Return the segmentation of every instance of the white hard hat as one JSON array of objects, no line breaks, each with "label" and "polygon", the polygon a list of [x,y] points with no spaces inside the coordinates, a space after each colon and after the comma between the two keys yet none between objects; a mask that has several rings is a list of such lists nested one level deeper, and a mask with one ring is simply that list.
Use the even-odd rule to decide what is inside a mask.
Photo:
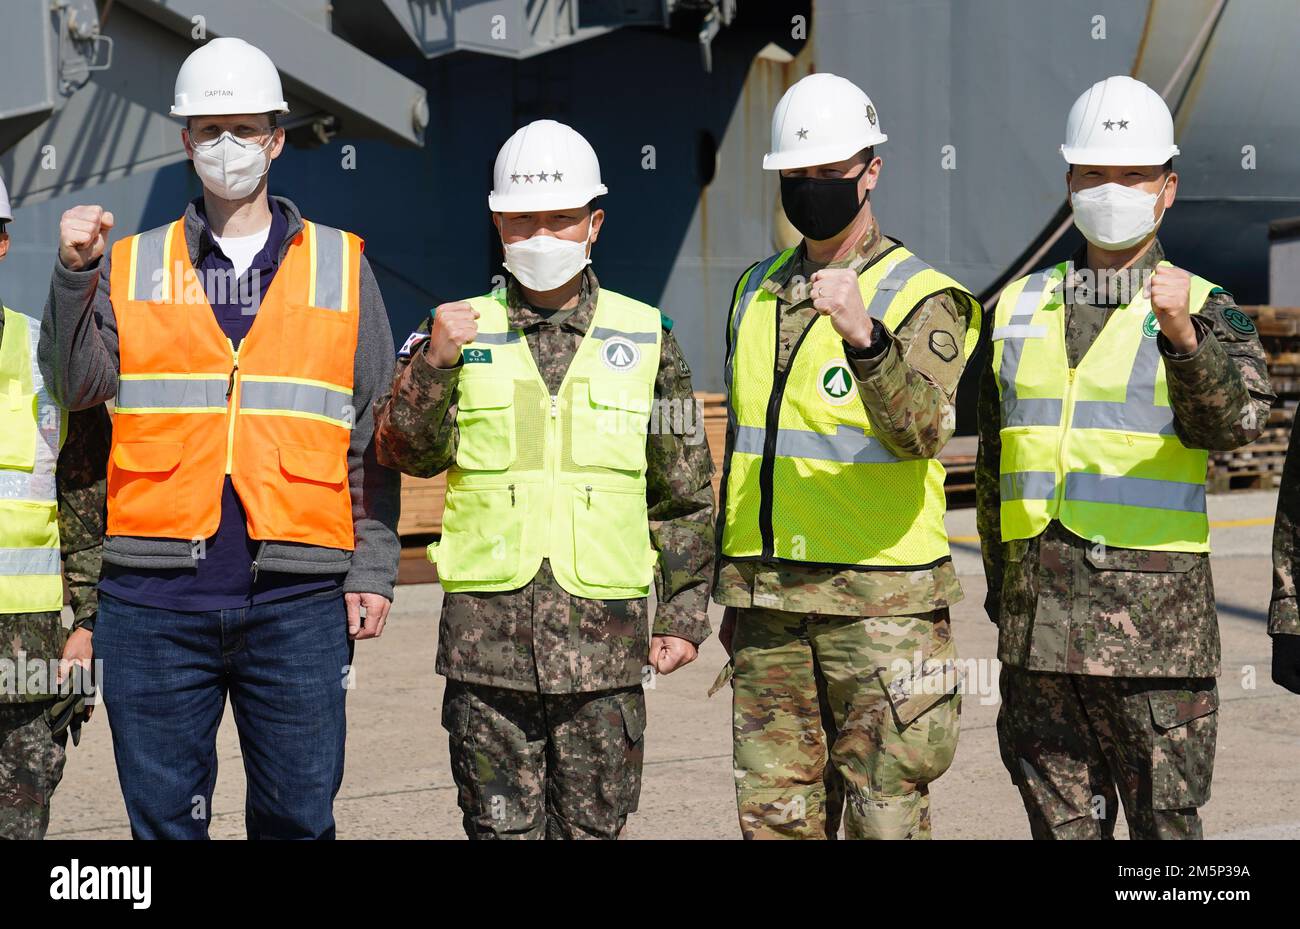
[{"label": "white hard hat", "polygon": [[2,177],[0,177],[0,223],[12,221],[13,218],[11,206],[6,186]]},{"label": "white hard hat", "polygon": [[222,37],[213,39],[190,54],[182,64],[175,83],[175,101],[170,111],[171,115],[181,117],[288,112],[289,108],[284,98],[279,74],[270,58],[261,50],[239,38]]},{"label": "white hard hat", "polygon": [[1174,141],[1173,119],[1167,105],[1158,93],[1142,82],[1125,75],[1119,75],[1097,82],[1075,101],[1067,117],[1066,140],[1060,149],[1067,163],[1115,166],[1142,166],[1163,165],[1180,152]]},{"label": "white hard hat", "polygon": [[517,130],[500,149],[495,162],[493,188],[489,196],[489,209],[495,212],[529,212],[579,207],[608,192],[601,180],[599,164],[595,151],[582,135],[567,125],[548,119],[535,121]]},{"label": "white hard hat", "polygon": [[764,156],[763,169],[770,170],[807,167],[841,161],[864,149],[887,140],[880,128],[877,113],[869,97],[851,81],[828,73],[815,73],[804,77],[786,91],[774,110],[771,131],[771,151]]}]

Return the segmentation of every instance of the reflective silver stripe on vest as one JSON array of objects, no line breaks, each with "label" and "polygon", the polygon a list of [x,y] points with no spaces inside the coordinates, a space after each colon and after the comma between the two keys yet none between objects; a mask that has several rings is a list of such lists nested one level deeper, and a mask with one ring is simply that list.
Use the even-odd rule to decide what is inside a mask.
[{"label": "reflective silver stripe on vest", "polygon": [[1201,513],[1205,512],[1205,485],[1144,478],[1106,475],[1086,472],[1070,472],[1065,479],[1065,498],[1072,501],[1115,504],[1126,506]]},{"label": "reflective silver stripe on vest", "polygon": [[[1004,338],[1000,365],[997,372],[1002,388],[1002,426],[1056,426],[1060,424],[1063,400],[1043,399],[1026,401],[1017,399],[1015,383],[1027,333],[1021,329],[1021,333]],[[1019,327],[1029,322],[1042,304],[1045,289],[1056,272],[1054,268],[1034,273],[1028,277],[1013,309],[1007,325]]]},{"label": "reflective silver stripe on vest", "polygon": [[1071,423],[1072,428],[1097,428],[1139,433],[1175,435],[1173,409],[1168,406],[1160,406],[1155,403],[1156,380],[1161,359],[1156,338],[1143,336],[1130,373],[1123,402],[1082,400],[1076,401]]},{"label": "reflective silver stripe on vest", "polygon": [[345,253],[344,233],[337,229],[314,223],[316,256],[315,273],[315,299],[313,305],[320,308],[339,310],[343,310],[343,280]]},{"label": "reflective silver stripe on vest", "polygon": [[1051,471],[1023,471],[1019,472],[1003,472],[1000,477],[1000,492],[1002,500],[1048,500],[1054,497],[1056,488],[1055,473]]},{"label": "reflective silver stripe on vest", "polygon": [[351,413],[353,399],[351,393],[321,386],[296,383],[247,380],[241,382],[240,405],[241,410],[267,410],[300,412],[321,416],[344,423],[351,427],[353,417]]},{"label": "reflective silver stripe on vest", "polygon": [[657,342],[658,334],[654,332],[632,332],[619,330],[607,327],[594,327],[591,331],[591,336],[598,339],[608,339],[612,337],[621,337],[635,343],[653,344]]},{"label": "reflective silver stripe on vest", "polygon": [[55,475],[51,473],[33,474],[25,471],[1,470],[0,475],[0,499],[51,502],[57,500]]},{"label": "reflective silver stripe on vest", "polygon": [[1003,427],[1028,426],[1057,426],[1062,418],[1063,400],[1048,398],[1016,399],[1008,410],[1004,400]]},{"label": "reflective silver stripe on vest", "polygon": [[1048,333],[1047,327],[1043,325],[1018,324],[995,327],[990,338],[995,341],[1013,338],[1045,338]]},{"label": "reflective silver stripe on vest", "polygon": [[207,378],[150,378],[144,379],[120,378],[115,402],[117,407],[124,410],[159,409],[189,409],[210,411],[214,408],[225,410],[227,403],[228,376],[214,376]]},{"label": "reflective silver stripe on vest", "polygon": [[869,315],[882,320],[890,304],[898,292],[902,290],[913,277],[922,272],[930,269],[930,265],[913,255],[906,258],[896,264],[876,286],[875,292],[867,308]]},{"label": "reflective silver stripe on vest", "polygon": [[0,548],[0,575],[56,575],[60,573],[60,551],[56,548]]},{"label": "reflective silver stripe on vest", "polygon": [[171,224],[138,235],[135,248],[135,272],[133,300],[140,301],[160,300],[163,296],[158,290],[162,280],[165,265],[167,237],[171,229]]},{"label": "reflective silver stripe on vest", "polygon": [[[833,436],[804,430],[784,429],[778,430],[774,453],[780,457],[833,461],[847,463],[892,463],[900,460],[887,450],[877,439],[851,427],[840,425]],[[734,451],[762,456],[766,430],[760,427],[738,426]]]},{"label": "reflective silver stripe on vest", "polygon": [[495,345],[511,344],[520,340],[520,334],[516,329],[505,332],[490,333],[480,332],[476,334],[473,341],[484,344]]}]

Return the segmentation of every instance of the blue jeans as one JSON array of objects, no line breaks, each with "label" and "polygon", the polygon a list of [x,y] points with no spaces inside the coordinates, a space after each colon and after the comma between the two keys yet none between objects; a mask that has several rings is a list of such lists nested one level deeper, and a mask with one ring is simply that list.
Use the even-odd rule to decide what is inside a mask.
[{"label": "blue jeans", "polygon": [[111,728],[118,776],[135,838],[207,838],[217,771],[216,735],[229,691],[247,777],[245,817],[248,837],[291,839],[334,838],[335,832],[332,804],[343,779],[346,681],[352,654],[342,593],[332,591],[242,608],[207,612],[182,612],[138,606],[101,592],[93,642],[96,659],[102,659],[102,698]]}]

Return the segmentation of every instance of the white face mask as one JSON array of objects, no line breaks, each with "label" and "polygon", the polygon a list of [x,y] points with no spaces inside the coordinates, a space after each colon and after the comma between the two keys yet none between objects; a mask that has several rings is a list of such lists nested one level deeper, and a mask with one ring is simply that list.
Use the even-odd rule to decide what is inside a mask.
[{"label": "white face mask", "polygon": [[214,194],[226,200],[240,200],[255,191],[262,177],[269,171],[270,161],[267,153],[274,139],[274,132],[264,144],[238,140],[228,132],[223,132],[219,138],[209,143],[192,143],[194,166],[205,187]]},{"label": "white face mask", "polygon": [[1071,198],[1075,225],[1088,241],[1099,248],[1107,250],[1121,250],[1137,244],[1153,233],[1159,224],[1155,216],[1155,207],[1168,182],[1168,178],[1157,193],[1149,194],[1141,190],[1116,183],[1109,183],[1072,193]]},{"label": "white face mask", "polygon": [[548,235],[536,235],[516,243],[503,243],[504,265],[523,285],[534,291],[549,291],[564,285],[591,262],[587,254],[587,247],[593,226],[589,223],[587,238],[580,242],[563,239]]}]

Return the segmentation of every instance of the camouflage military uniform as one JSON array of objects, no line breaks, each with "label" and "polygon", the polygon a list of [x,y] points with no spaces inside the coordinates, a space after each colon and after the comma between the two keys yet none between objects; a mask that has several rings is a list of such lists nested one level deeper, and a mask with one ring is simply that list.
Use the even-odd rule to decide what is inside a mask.
[{"label": "camouflage military uniform", "polygon": [[[1131,835],[1136,838],[1190,838],[1202,835],[1197,810],[1209,797],[1217,723],[1219,636],[1208,554],[1121,549],[1078,538],[1054,520],[1036,539],[1001,542],[999,489],[1001,413],[995,373],[990,365],[982,374],[979,408],[980,449],[977,466],[978,522],[988,583],[987,611],[999,628],[1002,704],[997,725],[1003,760],[1024,799],[1035,838],[1110,837],[1117,817],[1116,793],[1123,802]],[[1257,437],[1273,400],[1262,349],[1253,326],[1225,292],[1215,292],[1193,318],[1200,345],[1189,355],[1174,354],[1163,334],[1158,336],[1178,438],[1190,448],[1236,449]],[[1085,290],[1065,302],[1066,347],[1071,367],[1078,365],[1113,310]],[[1158,241],[1131,269],[1138,273],[1153,271],[1164,255]],[[1113,306],[1128,305],[1127,278],[1120,277]],[[1075,267],[1085,266],[1085,251],[1074,256]]]},{"label": "camouflage military uniform", "polygon": [[[44,715],[57,686],[48,672],[56,669],[67,637],[59,612],[44,612],[0,615],[0,717],[0,839],[41,839],[48,825],[51,797],[63,774],[66,732],[53,737]],[[69,414],[68,433],[58,459],[56,476],[61,550],[64,561],[64,578],[70,592],[75,626],[93,629],[105,513],[105,471],[111,426],[103,406]],[[3,334],[3,322],[0,318],[0,338]]]},{"label": "camouflage military uniform", "polygon": [[[635,599],[603,601],[574,597],[559,586],[546,560],[533,580],[517,591],[447,593],[442,610],[436,670],[450,679],[442,717],[451,737],[452,765],[458,784],[466,831],[471,837],[616,836],[638,801],[645,713],[642,683],[649,653],[647,601]],[[658,409],[685,409],[687,416],[665,418],[647,439],[647,498],[652,543],[660,555],[653,574],[657,603],[652,632],[700,643],[710,634],[707,610],[713,551],[712,463],[694,402],[689,368],[665,321],[655,392]],[[455,393],[460,368],[438,369],[426,357],[428,320],[403,348],[391,397],[380,402],[376,418],[376,446],[382,463],[420,477],[434,476],[453,464],[457,443]],[[555,394],[592,320],[600,283],[588,268],[578,305],[571,310],[540,312],[528,306],[513,279],[507,288],[508,325],[521,330],[548,389]]]},{"label": "camouflage military uniform", "polygon": [[[738,561],[719,554],[714,598],[734,612],[733,659],[715,687],[732,674],[734,762],[740,823],[744,837],[834,838],[839,829],[842,799],[845,834],[851,838],[930,837],[928,784],[946,771],[955,750],[961,699],[952,682],[925,700],[903,694],[901,685],[932,666],[947,665],[935,673],[949,676],[956,657],[947,608],[963,596],[950,560],[918,571],[840,569],[790,563]],[[895,456],[912,459],[936,457],[954,429],[953,397],[966,360],[961,348],[969,322],[969,302],[946,291],[925,301],[892,333],[877,320],[868,350],[845,354],[877,437]],[[809,262],[801,245],[797,255],[762,286],[778,297],[778,368],[786,368],[801,334],[818,316],[809,299],[809,277],[822,266]],[[873,227],[850,258],[828,265],[861,271],[896,244]],[[728,434],[727,459],[734,442]]]}]

